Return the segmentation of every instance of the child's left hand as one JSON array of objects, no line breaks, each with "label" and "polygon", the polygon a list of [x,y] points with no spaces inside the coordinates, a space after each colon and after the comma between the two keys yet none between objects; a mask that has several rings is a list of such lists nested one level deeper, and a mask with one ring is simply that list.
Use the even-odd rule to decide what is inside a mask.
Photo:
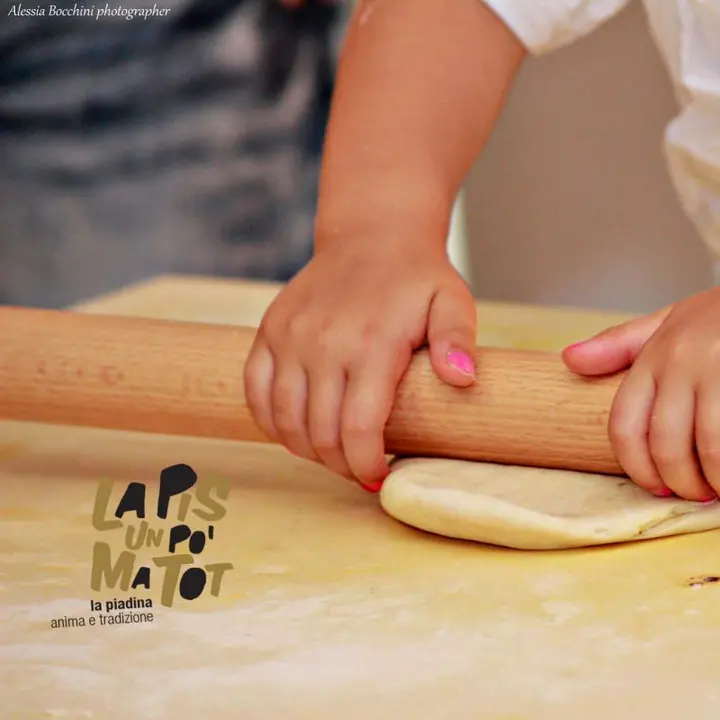
[{"label": "child's left hand", "polygon": [[688,500],[709,501],[720,495],[720,287],[692,297],[662,311],[609,329],[589,340],[566,348],[563,353],[564,362],[571,371],[587,376],[613,373],[631,366],[615,397],[609,419],[609,436],[618,461],[631,479],[643,488],[661,497],[675,494]]}]

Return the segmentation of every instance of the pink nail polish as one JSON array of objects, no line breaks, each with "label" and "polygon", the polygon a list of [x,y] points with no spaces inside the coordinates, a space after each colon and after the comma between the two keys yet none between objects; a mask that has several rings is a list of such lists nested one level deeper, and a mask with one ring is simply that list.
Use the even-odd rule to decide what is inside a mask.
[{"label": "pink nail polish", "polygon": [[377,481],[369,484],[360,483],[361,487],[368,492],[373,494],[377,493],[381,490],[383,485],[383,481]]},{"label": "pink nail polish", "polygon": [[674,495],[673,491],[666,487],[658,490],[653,493],[656,496],[662,498],[668,498]]},{"label": "pink nail polish", "polygon": [[450,366],[464,374],[474,376],[475,374],[475,366],[473,360],[467,353],[460,351],[449,351],[446,357],[447,362]]}]

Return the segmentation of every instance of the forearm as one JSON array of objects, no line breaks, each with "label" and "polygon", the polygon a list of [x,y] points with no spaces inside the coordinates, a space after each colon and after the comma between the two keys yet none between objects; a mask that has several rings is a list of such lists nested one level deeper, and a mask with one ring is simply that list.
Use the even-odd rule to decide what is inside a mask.
[{"label": "forearm", "polygon": [[342,52],[323,160],[316,244],[317,249],[348,233],[361,234],[364,227],[425,225],[429,236],[444,238],[443,229],[447,224],[456,193],[497,120],[513,77],[526,53],[515,37],[479,0],[361,0],[355,13]]}]

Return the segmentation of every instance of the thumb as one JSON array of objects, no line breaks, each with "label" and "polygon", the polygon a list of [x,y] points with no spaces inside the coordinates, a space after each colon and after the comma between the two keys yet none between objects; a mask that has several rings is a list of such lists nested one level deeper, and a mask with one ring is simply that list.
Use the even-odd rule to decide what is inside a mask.
[{"label": "thumb", "polygon": [[463,282],[459,282],[457,287],[440,289],[434,297],[429,310],[427,334],[431,364],[435,373],[440,380],[457,387],[467,387],[475,382],[475,355],[477,318],[474,298]]},{"label": "thumb", "polygon": [[615,373],[632,365],[645,344],[660,326],[672,308],[667,308],[653,314],[641,317],[608,329],[588,340],[567,347],[563,352],[563,359],[569,370],[582,375],[599,375]]}]

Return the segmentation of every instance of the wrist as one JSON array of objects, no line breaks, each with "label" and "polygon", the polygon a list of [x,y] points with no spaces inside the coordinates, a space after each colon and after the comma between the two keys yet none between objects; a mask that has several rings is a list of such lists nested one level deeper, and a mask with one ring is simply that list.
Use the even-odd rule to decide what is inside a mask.
[{"label": "wrist", "polygon": [[[358,178],[343,188],[337,186],[325,193],[321,188],[315,227],[315,254],[353,241],[353,245],[393,251],[415,251],[423,249],[445,252],[455,194],[430,183],[419,183],[417,178],[392,176],[384,174],[375,179]],[[377,248],[388,243],[391,247]]]}]

